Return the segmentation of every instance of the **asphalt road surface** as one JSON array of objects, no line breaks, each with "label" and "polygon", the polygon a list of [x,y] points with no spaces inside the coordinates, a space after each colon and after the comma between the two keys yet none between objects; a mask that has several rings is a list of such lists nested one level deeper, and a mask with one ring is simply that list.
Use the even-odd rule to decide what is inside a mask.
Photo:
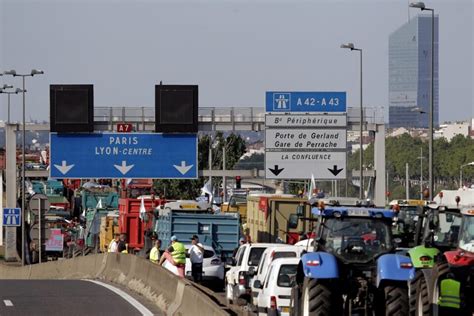
[{"label": "asphalt road surface", "polygon": [[118,288],[117,286],[95,281],[77,280],[0,280],[0,316],[11,315],[65,315],[69,316],[76,315],[150,315],[162,314],[152,308],[144,305],[144,301],[124,290]]}]

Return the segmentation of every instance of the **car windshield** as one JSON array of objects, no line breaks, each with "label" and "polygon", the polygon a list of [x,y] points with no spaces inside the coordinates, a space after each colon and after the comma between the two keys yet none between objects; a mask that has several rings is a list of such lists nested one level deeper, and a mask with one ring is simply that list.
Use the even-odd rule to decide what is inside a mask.
[{"label": "car windshield", "polygon": [[466,251],[470,252],[474,252],[474,216],[464,216],[463,222],[462,224],[460,236],[459,243],[460,248]]},{"label": "car windshield", "polygon": [[281,265],[278,276],[277,281],[277,286],[280,287],[292,288],[295,284],[295,278],[297,271],[297,266],[296,264],[293,264],[289,265]]},{"label": "car windshield", "polygon": [[424,239],[428,237],[431,233],[431,231],[433,228],[433,238],[435,246],[442,246],[455,247],[457,244],[461,222],[461,213],[445,212],[441,213],[437,212],[432,212],[427,218],[429,222],[434,223],[431,228],[429,224],[425,226]]},{"label": "car windshield", "polygon": [[290,251],[280,251],[282,252],[276,251],[273,256],[273,260],[280,258],[286,258],[295,257],[297,256],[296,252]]},{"label": "car windshield", "polygon": [[324,242],[324,246],[328,252],[331,252],[343,260],[353,262],[366,262],[381,254],[388,252],[392,249],[392,245],[390,231],[391,227],[385,220],[379,219],[357,218],[346,218],[329,218],[324,222],[321,237]]}]

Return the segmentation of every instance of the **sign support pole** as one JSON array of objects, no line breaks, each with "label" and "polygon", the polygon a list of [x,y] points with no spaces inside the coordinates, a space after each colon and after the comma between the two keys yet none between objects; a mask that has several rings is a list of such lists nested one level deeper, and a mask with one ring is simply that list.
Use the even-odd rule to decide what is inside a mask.
[{"label": "sign support pole", "polygon": [[38,237],[39,243],[39,263],[42,263],[42,238],[41,240],[42,235],[41,218],[41,199],[37,199],[38,201],[38,221],[39,230],[38,228],[39,234],[39,239]]}]

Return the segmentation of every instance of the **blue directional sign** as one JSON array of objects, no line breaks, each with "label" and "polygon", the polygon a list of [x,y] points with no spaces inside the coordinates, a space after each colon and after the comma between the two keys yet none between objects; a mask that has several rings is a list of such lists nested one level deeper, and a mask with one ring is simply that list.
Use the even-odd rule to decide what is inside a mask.
[{"label": "blue directional sign", "polygon": [[164,178],[168,179],[177,178],[183,179],[196,178],[198,174],[197,157],[197,134],[169,134],[117,133],[71,134],[62,134],[50,133],[50,140],[51,153],[50,172],[51,178]]},{"label": "blue directional sign", "polygon": [[346,92],[277,92],[271,91],[266,93],[266,111],[269,112],[346,112]]},{"label": "blue directional sign", "polygon": [[21,209],[19,208],[4,208],[3,211],[3,226],[21,226]]}]

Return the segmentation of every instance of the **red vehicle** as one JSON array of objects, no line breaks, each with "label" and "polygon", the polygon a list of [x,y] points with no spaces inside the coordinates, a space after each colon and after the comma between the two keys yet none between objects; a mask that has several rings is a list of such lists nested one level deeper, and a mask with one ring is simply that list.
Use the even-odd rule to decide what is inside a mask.
[{"label": "red vehicle", "polygon": [[[153,230],[155,211],[156,207],[166,204],[166,200],[155,198],[153,191],[153,183],[151,179],[142,179],[138,180],[133,180],[127,184],[126,180],[122,180],[122,186],[121,197],[119,200],[119,231],[126,234],[130,252],[135,252],[143,248],[145,243],[145,234]],[[144,206],[144,213],[141,215],[142,202],[142,198]]]},{"label": "red vehicle", "polygon": [[426,299],[418,304],[417,315],[474,315],[474,211],[474,207],[462,210],[463,215],[458,242],[458,249],[445,252],[442,257],[435,265],[432,271],[432,276],[430,284],[423,289],[425,294]]}]

